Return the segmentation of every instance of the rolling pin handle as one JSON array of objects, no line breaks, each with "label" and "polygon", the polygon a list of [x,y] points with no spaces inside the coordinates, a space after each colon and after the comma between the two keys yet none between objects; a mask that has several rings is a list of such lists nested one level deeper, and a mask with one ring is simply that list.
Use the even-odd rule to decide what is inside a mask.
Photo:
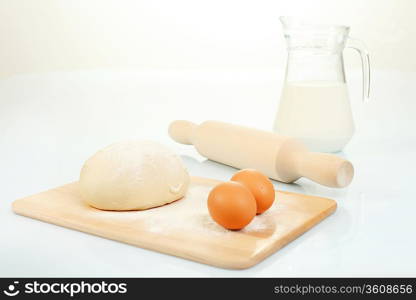
[{"label": "rolling pin handle", "polygon": [[197,127],[197,125],[191,122],[183,120],[176,120],[178,121],[174,121],[170,124],[168,132],[170,137],[177,142],[182,144],[191,145],[193,144],[193,139],[195,131]]},{"label": "rolling pin handle", "polygon": [[297,164],[297,169],[300,176],[308,178],[316,182],[326,186],[340,188],[348,186],[352,181],[354,174],[354,169],[352,164],[348,161],[332,154],[311,152],[299,153]]}]

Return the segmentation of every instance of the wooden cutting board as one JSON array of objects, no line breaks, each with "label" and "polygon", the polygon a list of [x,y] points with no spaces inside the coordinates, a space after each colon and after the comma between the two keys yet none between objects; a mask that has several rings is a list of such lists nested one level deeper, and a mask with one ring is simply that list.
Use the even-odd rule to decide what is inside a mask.
[{"label": "wooden cutting board", "polygon": [[15,201],[12,206],[15,213],[47,222],[114,240],[207,264],[224,268],[241,269],[251,267],[278,250],[335,211],[336,205],[335,200],[287,192],[276,191],[277,200],[271,208],[263,214],[255,217],[249,225],[240,231],[227,230],[216,224],[210,217],[206,204],[208,193],[220,181],[194,176],[185,198],[164,206],[143,211],[130,211],[126,212],[102,211],[89,206],[80,199],[77,182],[72,183]]}]

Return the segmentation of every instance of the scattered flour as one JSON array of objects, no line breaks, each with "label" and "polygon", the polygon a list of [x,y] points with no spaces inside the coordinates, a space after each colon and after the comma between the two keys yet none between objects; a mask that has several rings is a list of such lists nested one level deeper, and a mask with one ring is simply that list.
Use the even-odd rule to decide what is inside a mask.
[{"label": "scattered flour", "polygon": [[249,225],[240,231],[234,231],[228,230],[219,225],[210,217],[207,206],[207,196],[212,188],[212,185],[203,185],[199,183],[191,183],[188,190],[186,197],[166,205],[160,207],[139,211],[115,212],[108,211],[103,213],[102,211],[96,210],[90,212],[95,213],[101,217],[107,219],[110,215],[115,222],[116,219],[133,224],[143,225],[146,231],[160,234],[167,235],[173,232],[180,232],[182,231],[193,232],[200,235],[217,236],[222,235],[232,235],[240,233],[260,233],[264,231],[270,230],[271,224],[275,224],[275,211],[279,209],[275,202],[271,208],[261,215],[256,216]]}]

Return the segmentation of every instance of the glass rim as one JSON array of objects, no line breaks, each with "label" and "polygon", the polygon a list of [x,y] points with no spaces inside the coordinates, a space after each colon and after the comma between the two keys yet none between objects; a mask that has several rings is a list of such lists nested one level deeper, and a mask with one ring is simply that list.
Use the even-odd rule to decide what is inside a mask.
[{"label": "glass rim", "polygon": [[287,29],[292,30],[300,29],[321,30],[328,30],[341,31],[348,32],[350,28],[349,26],[336,24],[327,24],[322,22],[317,18],[309,18],[290,16],[280,16],[279,19],[283,26]]}]

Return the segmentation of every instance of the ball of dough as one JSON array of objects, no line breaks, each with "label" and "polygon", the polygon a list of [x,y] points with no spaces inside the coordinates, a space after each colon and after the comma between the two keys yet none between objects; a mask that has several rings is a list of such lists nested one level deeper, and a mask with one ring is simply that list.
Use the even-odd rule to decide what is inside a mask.
[{"label": "ball of dough", "polygon": [[86,202],[93,207],[105,210],[115,210],[119,211],[130,210],[141,210],[163,205],[179,199],[185,195],[190,179],[181,159],[169,149],[158,143],[150,141],[128,141],[113,144],[99,151],[86,161],[81,171],[79,183],[81,195]]}]

